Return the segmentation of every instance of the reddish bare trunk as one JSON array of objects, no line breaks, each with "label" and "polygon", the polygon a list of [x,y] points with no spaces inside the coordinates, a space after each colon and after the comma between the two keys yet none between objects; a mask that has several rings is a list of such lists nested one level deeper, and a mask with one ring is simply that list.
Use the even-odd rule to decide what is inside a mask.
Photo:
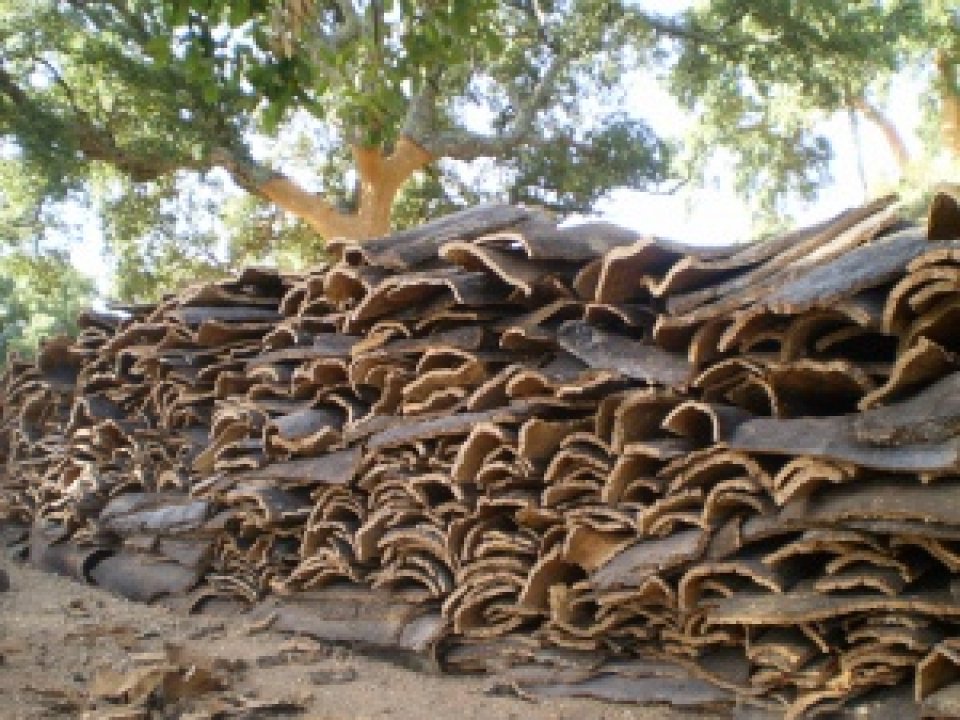
[{"label": "reddish bare trunk", "polygon": [[401,137],[392,153],[386,157],[379,148],[354,147],[353,153],[360,182],[359,208],[353,213],[343,213],[322,197],[307,191],[285,176],[274,174],[263,180],[250,182],[249,178],[242,184],[252,192],[300,218],[324,238],[346,238],[359,241],[385,235],[390,229],[390,215],[395,198],[406,181],[417,171],[429,164],[435,157],[406,137]]}]

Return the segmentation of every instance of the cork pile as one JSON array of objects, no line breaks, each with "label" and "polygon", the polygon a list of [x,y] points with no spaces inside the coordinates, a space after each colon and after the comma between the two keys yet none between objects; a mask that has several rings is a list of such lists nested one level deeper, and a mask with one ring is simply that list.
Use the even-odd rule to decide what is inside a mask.
[{"label": "cork pile", "polygon": [[80,337],[47,341],[33,363],[12,358],[0,380],[0,519],[6,548],[38,565],[141,601],[166,603],[189,611],[261,614],[284,628],[379,650],[414,654],[453,672],[490,672],[504,688],[530,696],[575,695],[701,709],[811,716],[844,708],[950,715],[960,706],[960,393],[960,199],[950,188],[935,196],[925,227],[905,222],[889,197],[811,227],[747,246],[693,248],[598,223],[563,228],[536,210],[486,205],[360,245],[332,243],[333,263],[298,274],[256,268],[172,295],[155,305],[82,315]]}]

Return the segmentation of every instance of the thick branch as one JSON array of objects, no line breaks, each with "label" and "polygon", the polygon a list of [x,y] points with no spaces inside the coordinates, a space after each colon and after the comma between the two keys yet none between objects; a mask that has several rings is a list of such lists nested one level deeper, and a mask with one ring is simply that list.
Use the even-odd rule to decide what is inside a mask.
[{"label": "thick branch", "polygon": [[569,60],[562,55],[556,55],[551,62],[537,86],[524,104],[520,106],[510,131],[496,135],[485,135],[461,129],[440,132],[431,137],[418,138],[417,134],[411,133],[429,153],[437,157],[446,157],[462,160],[471,160],[481,157],[496,157],[506,155],[513,149],[527,141],[534,132],[537,114],[549,104],[560,73]]},{"label": "thick branch", "polygon": [[385,157],[379,147],[354,147],[353,152],[360,181],[360,201],[356,217],[369,237],[385,234],[389,229],[390,214],[397,193],[413,174],[431,162],[435,158],[411,138],[401,135],[391,155]]},{"label": "thick branch", "polygon": [[359,240],[380,236],[389,231],[391,209],[397,193],[410,176],[432,160],[432,156],[409,139],[401,138],[392,154],[384,157],[379,148],[354,148],[354,156],[361,181],[360,205],[356,213],[343,213],[322,197],[304,189],[289,178],[255,162],[252,158],[221,148],[214,152],[211,162],[224,168],[242,188],[298,217],[324,238],[340,237]]},{"label": "thick branch", "polygon": [[18,85],[13,77],[4,68],[0,63],[0,93],[5,95],[16,105],[22,110],[33,103],[24,90]]},{"label": "thick branch", "polygon": [[353,220],[351,216],[340,212],[330,203],[317,195],[305,190],[289,178],[273,171],[250,158],[223,148],[218,148],[212,153],[211,163],[223,167],[241,188],[276,205],[302,219],[311,227],[325,237],[353,237]]},{"label": "thick branch", "polygon": [[69,144],[89,159],[101,161],[113,166],[139,182],[153,180],[182,168],[198,169],[205,166],[201,161],[190,161],[167,154],[161,155],[143,154],[129,151],[117,144],[116,140],[110,132],[95,125],[84,112],[75,107],[71,118],[61,118],[42,107],[30,97],[9,73],[0,64],[0,93],[9,98],[16,107],[19,121],[25,123],[39,123],[55,126]]},{"label": "thick branch", "polygon": [[899,131],[890,119],[875,106],[864,98],[857,98],[853,104],[855,109],[859,111],[881,131],[894,157],[901,175],[905,171],[910,159],[907,147]]}]

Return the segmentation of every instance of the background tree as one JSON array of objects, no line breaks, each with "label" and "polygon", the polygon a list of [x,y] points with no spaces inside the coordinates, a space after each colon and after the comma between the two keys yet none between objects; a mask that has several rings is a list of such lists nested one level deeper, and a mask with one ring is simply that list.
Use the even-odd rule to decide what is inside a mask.
[{"label": "background tree", "polygon": [[62,253],[48,252],[38,258],[16,253],[0,256],[0,367],[10,351],[16,351],[23,357],[32,354],[41,338],[64,334],[75,334],[78,313],[90,305],[94,292],[94,283],[76,272]]},{"label": "background tree", "polygon": [[[939,153],[960,170],[960,2],[956,0],[907,0],[846,2],[838,0],[747,2],[740,0],[713,0],[696,6],[675,19],[672,47],[676,60],[670,65],[668,82],[673,93],[698,120],[686,144],[685,162],[693,175],[706,166],[706,158],[723,153],[735,163],[737,191],[757,201],[757,209],[772,214],[782,211],[782,200],[793,195],[811,198],[825,182],[832,149],[823,132],[823,120],[834,113],[848,113],[878,127],[903,176],[909,173],[911,162],[928,162]],[[928,89],[925,102],[927,153],[923,159],[911,158],[906,141],[883,108],[902,101],[890,96],[892,81],[902,73],[913,73]]]},{"label": "background tree", "polygon": [[[490,197],[537,203],[564,213],[589,210],[608,190],[619,187],[670,190],[685,178],[698,179],[717,153],[736,165],[738,189],[770,213],[781,211],[783,197],[813,194],[823,181],[831,151],[816,122],[834,112],[853,112],[882,125],[885,94],[891,78],[911,67],[925,68],[931,129],[939,121],[938,145],[957,135],[957,0],[809,0],[710,0],[665,16],[649,11],[650,3],[578,0],[0,0],[0,191],[3,203],[19,208],[16,246],[28,247],[40,236],[72,237],[102,231],[115,264],[116,293],[127,300],[151,297],[188,279],[217,275],[242,262],[306,263],[320,255],[324,236],[368,237],[468,202]],[[658,137],[641,118],[623,113],[627,73],[638,68],[658,69],[673,93],[697,118],[680,163],[672,163],[675,137]],[[65,209],[86,208],[96,227],[64,228]]]},{"label": "background tree", "polygon": [[[535,173],[541,184],[523,193],[571,209],[584,207],[611,186],[659,182],[665,167],[665,149],[642,123],[604,112],[617,87],[617,79],[638,57],[629,48],[629,12],[615,3],[586,0],[546,3],[485,0],[428,2],[285,0],[277,5],[253,0],[247,2],[118,0],[3,0],[0,129],[49,182],[51,194],[92,179],[92,165],[106,165],[132,183],[158,182],[185,171],[224,169],[238,186],[302,219],[321,236],[370,237],[387,231],[394,199],[413,174],[440,159],[511,158],[521,175]],[[254,147],[258,131],[271,133],[295,112],[319,122],[328,159],[319,175],[339,170],[336,186],[322,186],[328,197],[259,161]],[[556,165],[560,144],[605,149],[609,169],[572,190],[552,187],[552,179],[525,167],[538,157],[512,158],[519,147],[545,147]]]}]

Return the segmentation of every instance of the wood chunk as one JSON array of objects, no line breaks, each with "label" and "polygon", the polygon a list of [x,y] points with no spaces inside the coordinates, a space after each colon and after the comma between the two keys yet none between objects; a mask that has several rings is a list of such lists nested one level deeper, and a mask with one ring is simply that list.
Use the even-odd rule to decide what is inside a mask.
[{"label": "wood chunk", "polygon": [[164,595],[174,596],[185,594],[200,582],[204,568],[188,566],[143,554],[123,552],[103,559],[90,570],[91,579],[98,585],[129,599],[144,602],[150,602]]}]

